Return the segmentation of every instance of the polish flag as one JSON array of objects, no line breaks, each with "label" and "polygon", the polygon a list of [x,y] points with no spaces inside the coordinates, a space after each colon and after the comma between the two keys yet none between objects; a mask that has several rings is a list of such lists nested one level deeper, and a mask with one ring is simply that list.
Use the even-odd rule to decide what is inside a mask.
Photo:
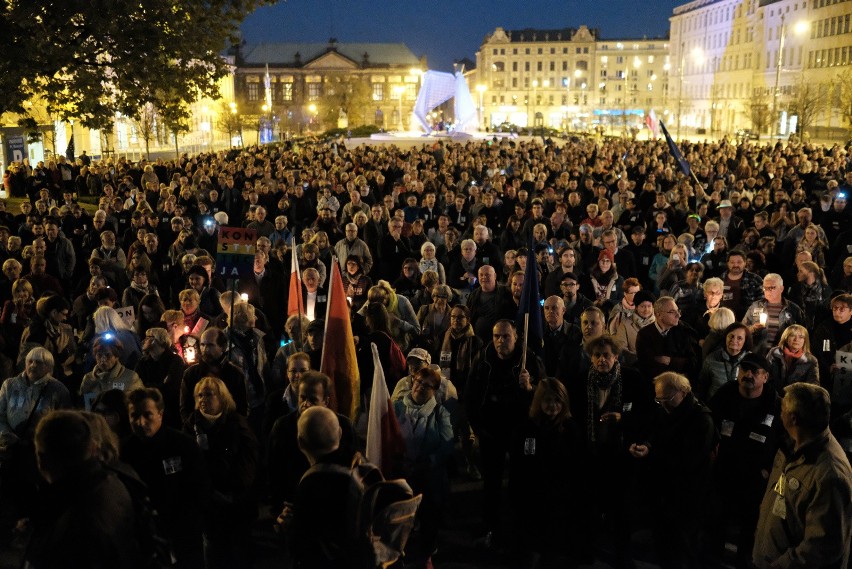
[{"label": "polish flag", "polygon": [[291,272],[289,288],[288,308],[287,317],[297,314],[301,315],[305,313],[305,309],[302,297],[301,277],[296,250],[295,237],[291,239]]},{"label": "polish flag", "polygon": [[323,343],[320,371],[329,376],[332,382],[329,407],[341,414],[350,417],[354,422],[360,403],[360,378],[351,323],[350,308],[348,304],[337,258],[333,256],[325,319],[325,331]]},{"label": "polish flag", "polygon": [[376,345],[372,342],[371,346],[375,371],[372,389],[369,412],[366,443],[366,457],[368,461],[379,466],[386,478],[398,474],[399,467],[405,452],[405,444],[395,412],[390,400],[390,394],[385,379],[383,370]]}]

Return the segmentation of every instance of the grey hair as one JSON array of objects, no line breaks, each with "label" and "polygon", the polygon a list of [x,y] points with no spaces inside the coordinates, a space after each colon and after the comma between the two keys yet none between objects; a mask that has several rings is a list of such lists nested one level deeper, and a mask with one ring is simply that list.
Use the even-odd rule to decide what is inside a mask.
[{"label": "grey hair", "polygon": [[[51,370],[52,370],[55,364],[54,358],[50,351],[40,345],[30,350],[26,356],[25,361],[28,362],[32,361],[44,363],[50,366]],[[51,375],[50,371],[47,375]]]}]

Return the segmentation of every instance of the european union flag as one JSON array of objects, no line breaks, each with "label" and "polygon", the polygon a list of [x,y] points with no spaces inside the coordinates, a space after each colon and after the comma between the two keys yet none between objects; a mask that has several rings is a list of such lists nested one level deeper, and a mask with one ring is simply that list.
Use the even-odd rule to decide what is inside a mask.
[{"label": "european union flag", "polygon": [[671,153],[677,162],[682,172],[690,178],[692,175],[690,166],[673,140],[662,121],[660,121],[660,126],[669,147]]},{"label": "european union flag", "polygon": [[529,313],[529,322],[526,339],[527,349],[540,357],[543,345],[543,324],[542,307],[539,284],[539,276],[536,257],[534,250],[532,237],[530,237],[528,254],[523,287],[516,321],[516,325],[519,331],[524,331],[525,314]]}]

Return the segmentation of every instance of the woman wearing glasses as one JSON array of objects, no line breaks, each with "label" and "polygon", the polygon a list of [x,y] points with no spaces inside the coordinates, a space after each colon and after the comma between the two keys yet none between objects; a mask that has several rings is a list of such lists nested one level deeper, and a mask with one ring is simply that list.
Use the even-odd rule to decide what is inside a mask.
[{"label": "woman wearing glasses", "polygon": [[428,560],[435,548],[444,504],[449,493],[449,481],[446,463],[452,451],[454,440],[449,411],[437,402],[435,394],[441,382],[439,372],[429,367],[423,367],[414,374],[411,393],[393,404],[406,447],[403,466],[404,476],[416,494],[422,492],[423,498],[417,514],[420,522],[420,550],[415,555],[415,562],[422,558],[424,566],[430,566]]}]

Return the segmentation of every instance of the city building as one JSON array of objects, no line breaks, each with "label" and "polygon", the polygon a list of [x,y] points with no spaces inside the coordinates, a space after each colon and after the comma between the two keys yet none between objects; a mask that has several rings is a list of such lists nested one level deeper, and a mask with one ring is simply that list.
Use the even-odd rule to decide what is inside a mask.
[{"label": "city building", "polygon": [[652,111],[662,119],[669,111],[669,42],[666,38],[644,39],[602,39],[598,30],[581,27],[550,30],[528,29],[509,31],[499,27],[486,37],[477,54],[476,83],[470,88],[477,91],[483,128],[496,128],[505,123],[517,126],[547,127],[562,130],[587,130],[600,126],[615,131],[643,126],[645,116]]},{"label": "city building", "polygon": [[426,69],[426,58],[418,58],[403,44],[363,43],[340,43],[333,39],[326,43],[264,43],[239,46],[235,53],[235,103],[240,115],[258,115],[261,142],[278,137],[281,133],[373,124],[385,129],[402,130],[411,128],[411,116],[422,74]]},{"label": "city building", "polygon": [[718,136],[736,133],[740,128],[786,136],[804,126],[806,134],[822,138],[830,138],[844,133],[847,125],[841,109],[849,95],[841,86],[843,76],[852,73],[852,27],[852,2],[845,0],[697,0],[674,8],[670,23],[672,74],[672,95],[677,99],[675,128]]}]

